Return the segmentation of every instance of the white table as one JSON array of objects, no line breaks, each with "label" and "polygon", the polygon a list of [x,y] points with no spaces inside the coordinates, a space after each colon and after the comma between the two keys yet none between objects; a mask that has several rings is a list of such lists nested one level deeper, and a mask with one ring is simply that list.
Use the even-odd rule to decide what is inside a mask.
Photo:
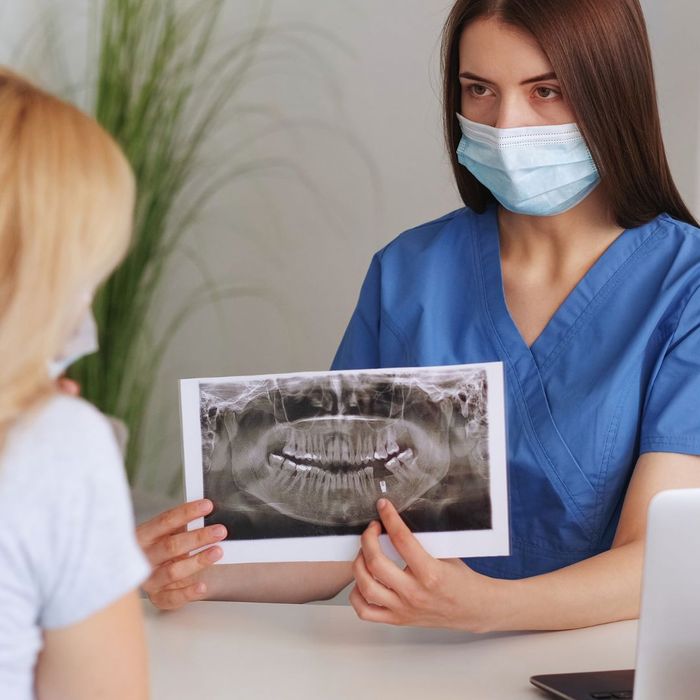
[{"label": "white table", "polygon": [[144,602],[150,651],[153,700],[242,700],[262,698],[317,700],[395,698],[402,700],[495,699],[538,699],[544,696],[528,684],[532,674],[633,668],[637,622],[625,622],[580,630],[549,633],[495,634],[481,636],[438,630],[396,628],[360,622],[348,606],[328,605],[288,605],[200,602],[173,613],[162,613]]}]

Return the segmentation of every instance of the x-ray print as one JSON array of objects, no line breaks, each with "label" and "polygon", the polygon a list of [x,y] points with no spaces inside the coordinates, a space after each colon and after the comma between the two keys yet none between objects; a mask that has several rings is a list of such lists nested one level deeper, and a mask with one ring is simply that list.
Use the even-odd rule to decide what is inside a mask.
[{"label": "x-ray print", "polygon": [[216,507],[204,524],[224,523],[228,531],[224,561],[257,561],[327,559],[351,559],[356,552],[359,534],[377,516],[376,501],[383,496],[391,501],[411,529],[436,556],[471,556],[502,553],[507,544],[507,519],[502,371],[500,364],[370,370],[183,380],[182,399],[187,498],[208,497]]}]

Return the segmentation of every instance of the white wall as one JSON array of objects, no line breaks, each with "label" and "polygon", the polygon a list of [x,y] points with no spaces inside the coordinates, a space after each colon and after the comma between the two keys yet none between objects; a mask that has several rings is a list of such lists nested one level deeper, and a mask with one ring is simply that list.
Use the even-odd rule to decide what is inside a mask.
[{"label": "white wall", "polygon": [[645,13],[652,46],[659,102],[666,147],[673,174],[680,191],[696,218],[700,217],[700,49],[697,30],[700,25],[700,4],[695,0],[641,0]]},{"label": "white wall", "polygon": [[[280,115],[269,122],[231,117],[207,155],[212,161],[280,158],[292,163],[314,189],[313,193],[293,171],[271,168],[237,181],[218,194],[187,240],[207,262],[216,279],[265,288],[266,298],[235,298],[194,315],[174,340],[157,383],[157,400],[148,428],[153,447],[147,459],[152,468],[142,484],[162,491],[169,475],[177,474],[179,455],[176,381],[179,377],[327,369],[351,312],[372,253],[401,231],[459,206],[443,149],[440,125],[439,33],[451,0],[276,0],[270,22],[287,32],[272,34],[266,46],[266,60],[258,66],[243,95],[247,101],[263,102]],[[700,106],[696,29],[700,24],[700,5],[694,0],[644,0],[650,25],[668,153],[680,188],[696,212],[700,203],[698,130]],[[34,18],[30,3],[16,2],[0,4],[0,50],[5,61]],[[161,324],[199,282],[194,265],[181,259],[169,275],[159,317]],[[83,44],[86,0],[63,0],[59,5],[67,36],[68,65],[79,65]],[[221,41],[249,25],[260,0],[228,0],[220,31]],[[301,45],[288,46],[289,36]]]},{"label": "white wall", "polygon": [[[177,377],[328,369],[353,307],[372,253],[400,232],[460,206],[442,146],[440,126],[439,34],[450,0],[362,0],[320,3],[315,0],[277,0],[271,21],[281,28],[307,23],[328,35],[325,39],[308,30],[297,33],[307,50],[286,50],[282,39],[272,34],[266,50],[283,50],[285,55],[261,66],[245,95],[254,102],[267,101],[284,115],[283,124],[273,122],[244,152],[255,160],[276,157],[292,162],[317,191],[311,192],[294,173],[273,168],[231,185],[220,195],[192,234],[216,277],[266,288],[270,297],[234,299],[193,317],[177,338],[167,359],[160,390],[167,416],[159,422],[168,427],[166,461],[176,462],[177,444],[173,406]],[[232,119],[222,136],[222,142],[238,142],[243,134],[261,130],[260,119],[253,124]],[[170,287],[177,291],[196,282],[196,271],[184,262],[171,277]],[[229,3],[226,20],[232,32],[240,23],[240,3]]]}]

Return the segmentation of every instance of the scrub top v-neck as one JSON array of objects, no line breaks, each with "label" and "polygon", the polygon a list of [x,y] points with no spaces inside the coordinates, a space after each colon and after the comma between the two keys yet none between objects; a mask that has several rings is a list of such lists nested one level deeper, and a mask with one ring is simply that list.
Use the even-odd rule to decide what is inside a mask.
[{"label": "scrub top v-neck", "polygon": [[402,234],[374,256],[354,312],[331,368],[336,369],[425,366],[498,361],[505,363],[511,556],[464,560],[477,570],[498,577],[517,578],[547,572],[597,554],[611,547],[625,491],[639,455],[644,452],[700,453],[700,230],[663,214],[639,227],[623,231],[592,266],[560,306],[530,348],[508,312],[502,282],[497,210],[493,205],[480,215],[464,208]]}]

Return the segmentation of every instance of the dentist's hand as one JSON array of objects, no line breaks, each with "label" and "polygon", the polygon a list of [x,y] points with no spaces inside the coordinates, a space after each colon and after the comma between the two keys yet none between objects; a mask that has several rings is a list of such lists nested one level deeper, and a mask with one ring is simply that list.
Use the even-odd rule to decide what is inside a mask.
[{"label": "dentist's hand", "polygon": [[207,498],[176,506],[137,527],[137,538],[153,569],[151,575],[142,587],[154,605],[165,610],[177,609],[191,601],[204,599],[207,595],[207,585],[200,579],[202,572],[223,556],[221,547],[213,546],[192,556],[192,551],[220,541],[226,537],[226,528],[222,525],[213,525],[191,531],[185,530],[188,523],[210,513],[214,506]]},{"label": "dentist's hand", "polygon": [[388,500],[381,498],[377,505],[380,518],[393,545],[408,566],[402,568],[382,552],[379,540],[381,529],[378,521],[371,522],[361,537],[361,549],[353,565],[355,584],[350,596],[350,602],[361,620],[398,625],[449,628],[477,632],[487,631],[492,623],[495,590],[498,582],[472,570],[459,559],[438,560],[428,554]]}]

